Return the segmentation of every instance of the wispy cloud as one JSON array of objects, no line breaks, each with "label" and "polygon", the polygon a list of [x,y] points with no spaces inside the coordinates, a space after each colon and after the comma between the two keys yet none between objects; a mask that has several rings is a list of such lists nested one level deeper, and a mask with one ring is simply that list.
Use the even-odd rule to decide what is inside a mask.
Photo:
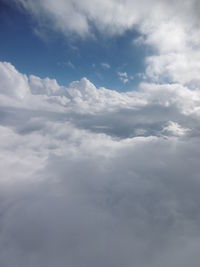
[{"label": "wispy cloud", "polygon": [[108,63],[102,62],[101,65],[102,68],[107,69],[107,70],[111,68],[111,67]]},{"label": "wispy cloud", "polygon": [[119,72],[117,73],[118,75],[120,80],[125,84],[129,82],[129,78],[127,72]]},{"label": "wispy cloud", "polygon": [[67,66],[73,69],[75,69],[75,65],[70,61],[68,61],[67,64]]}]

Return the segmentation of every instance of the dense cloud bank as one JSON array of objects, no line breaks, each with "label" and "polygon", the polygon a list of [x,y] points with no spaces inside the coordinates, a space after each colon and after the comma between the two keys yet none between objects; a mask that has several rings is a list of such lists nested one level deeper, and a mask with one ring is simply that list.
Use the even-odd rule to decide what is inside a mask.
[{"label": "dense cloud bank", "polygon": [[20,74],[10,63],[0,62],[0,69],[0,201],[0,266],[40,267],[115,266],[158,267],[199,266],[200,228],[199,208],[200,204],[199,188],[200,128],[200,91],[177,83],[159,85],[151,83],[141,84],[137,91],[121,93],[103,88],[97,88],[85,78],[70,84],[68,88],[61,86],[54,80]]}]

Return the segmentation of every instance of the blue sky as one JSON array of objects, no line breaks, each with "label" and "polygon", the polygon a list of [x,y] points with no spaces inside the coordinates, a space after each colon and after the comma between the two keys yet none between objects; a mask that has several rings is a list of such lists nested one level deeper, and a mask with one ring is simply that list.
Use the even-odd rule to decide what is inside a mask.
[{"label": "blue sky", "polygon": [[[141,79],[138,74],[144,72],[144,63],[145,55],[149,52],[145,46],[139,46],[134,44],[133,40],[140,35],[134,30],[126,30],[123,34],[112,36],[106,36],[96,31],[95,36],[88,38],[74,37],[70,36],[66,37],[59,33],[49,30],[42,34],[38,34],[37,27],[33,19],[24,12],[13,5],[9,5],[1,3],[0,14],[0,30],[1,34],[0,51],[0,60],[10,62],[16,66],[21,72],[28,74],[33,74],[44,78],[45,77],[55,78],[61,84],[68,85],[71,81],[80,79],[86,77],[98,86],[103,86],[107,88],[118,90],[130,90],[136,88]],[[122,79],[120,80],[120,73],[122,73]],[[128,81],[124,81],[127,75]]]}]

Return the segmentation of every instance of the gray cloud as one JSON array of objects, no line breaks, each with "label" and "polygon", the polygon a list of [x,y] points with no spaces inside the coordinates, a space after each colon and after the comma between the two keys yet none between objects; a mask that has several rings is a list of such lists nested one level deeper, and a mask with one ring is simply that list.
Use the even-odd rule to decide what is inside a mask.
[{"label": "gray cloud", "polygon": [[135,266],[139,267],[180,266],[186,267],[190,265],[196,267],[199,263],[199,247],[200,243],[199,228],[200,223],[199,210],[200,201],[199,194],[199,153],[200,139],[199,115],[200,92],[179,84],[141,84],[137,92],[120,93],[103,88],[98,89],[84,77],[81,81],[74,82],[67,88],[59,85],[55,80],[43,79],[33,76],[28,77],[18,72],[11,64],[1,62],[0,67],[1,84],[0,89],[0,171],[0,265],[4,267],[18,266],[22,267],[85,266]]}]

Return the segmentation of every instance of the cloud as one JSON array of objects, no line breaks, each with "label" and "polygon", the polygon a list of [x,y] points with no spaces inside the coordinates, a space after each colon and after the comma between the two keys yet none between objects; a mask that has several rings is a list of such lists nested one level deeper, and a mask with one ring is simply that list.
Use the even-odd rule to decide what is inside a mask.
[{"label": "cloud", "polygon": [[14,66],[9,63],[5,62],[0,62],[0,76],[1,84],[0,93],[9,96],[14,97],[18,99],[22,99],[29,93],[28,82],[27,78],[25,75],[21,74],[16,70]]},{"label": "cloud", "polygon": [[164,84],[142,83],[138,91],[122,93],[102,88],[97,88],[86,78],[72,83],[67,87],[61,86],[54,80],[21,74],[9,63],[0,63],[0,75],[1,79],[0,90],[0,200],[0,266],[49,266],[126,266],[150,267],[169,266],[198,266],[200,238],[199,233],[200,220],[198,211],[200,203],[199,191],[200,123],[200,91],[178,84]]},{"label": "cloud", "polygon": [[102,62],[104,63],[101,63],[102,68],[107,69],[107,70],[111,68],[111,67],[108,63]]},{"label": "cloud", "polygon": [[[8,2],[21,8],[34,18],[37,32],[42,32],[47,30],[61,33],[69,39],[75,35],[81,38],[90,38],[95,36],[95,33],[100,32],[103,36],[110,37],[114,35],[123,35],[129,30],[136,30],[139,36],[134,42],[136,45],[145,45],[149,47],[145,60],[146,64],[146,75],[152,82],[177,82],[195,88],[199,86],[199,57],[200,51],[199,16],[200,8],[199,1],[195,0],[191,1],[169,0],[160,1],[156,0],[141,0],[138,4],[138,1],[128,0],[123,1],[117,0],[101,1],[97,0],[93,1],[87,0],[83,2],[76,0],[62,0],[56,1],[48,0],[44,1],[22,0],[11,0]],[[127,78],[123,80],[127,83]]]},{"label": "cloud", "polygon": [[[0,62],[0,215],[0,266],[40,266],[44,267],[83,266],[120,266],[154,267],[199,266],[200,225],[199,208],[200,202],[199,191],[200,125],[199,56],[199,1],[193,1],[125,1],[50,1],[15,0],[10,2],[19,5],[36,20],[38,33],[47,28],[68,37],[75,34],[83,38],[91,37],[96,30],[107,36],[120,35],[131,29],[136,29],[140,36],[135,42],[139,45],[150,46],[152,53],[146,57],[146,83],[141,83],[137,91],[122,93],[104,88],[98,88],[86,78],[73,82],[67,87],[59,85],[56,80],[25,75],[16,70],[14,66],[6,62]],[[130,78],[126,72],[119,72],[120,79],[125,82]]]},{"label": "cloud", "polygon": [[[157,22],[164,19],[169,19],[169,15],[171,15],[173,20],[175,16],[179,20],[194,23],[198,22],[198,14],[199,6],[198,1],[190,1],[190,4],[186,1],[163,0],[161,4],[160,1],[154,0],[149,1],[143,0],[140,2],[127,0],[123,2],[110,0],[108,1],[99,1],[97,0],[92,2],[88,0],[83,3],[76,0],[70,0],[66,1],[60,0],[55,3],[51,0],[43,1],[34,1],[30,0],[26,1],[22,0],[12,0],[9,2],[15,2],[20,5],[37,19],[40,24],[48,23],[55,29],[67,34],[69,32],[75,32],[82,36],[92,30],[90,26],[91,21],[99,31],[106,31],[110,34],[123,32],[137,24],[150,19],[154,22]],[[148,25],[144,24],[145,27],[155,27],[155,23]],[[149,7],[152,7],[151,12],[149,12]]]},{"label": "cloud", "polygon": [[127,72],[119,72],[117,73],[118,75],[120,80],[125,84],[129,82],[129,78]]},{"label": "cloud", "polygon": [[200,81],[198,73],[199,73],[200,67],[199,61],[200,55],[199,51],[191,50],[186,53],[172,53],[161,55],[152,56],[147,58],[146,63],[147,61],[147,65],[146,74],[153,80],[159,82],[164,80],[166,81],[168,80],[186,85],[187,85],[191,88],[199,88]]},{"label": "cloud", "polygon": [[74,64],[70,61],[67,62],[68,67],[69,67],[73,69],[75,69],[75,68]]},{"label": "cloud", "polygon": [[164,134],[166,132],[168,132],[175,136],[184,136],[186,133],[187,135],[188,129],[182,128],[178,123],[171,121],[169,121],[167,125],[167,127],[166,125],[163,129]]}]

